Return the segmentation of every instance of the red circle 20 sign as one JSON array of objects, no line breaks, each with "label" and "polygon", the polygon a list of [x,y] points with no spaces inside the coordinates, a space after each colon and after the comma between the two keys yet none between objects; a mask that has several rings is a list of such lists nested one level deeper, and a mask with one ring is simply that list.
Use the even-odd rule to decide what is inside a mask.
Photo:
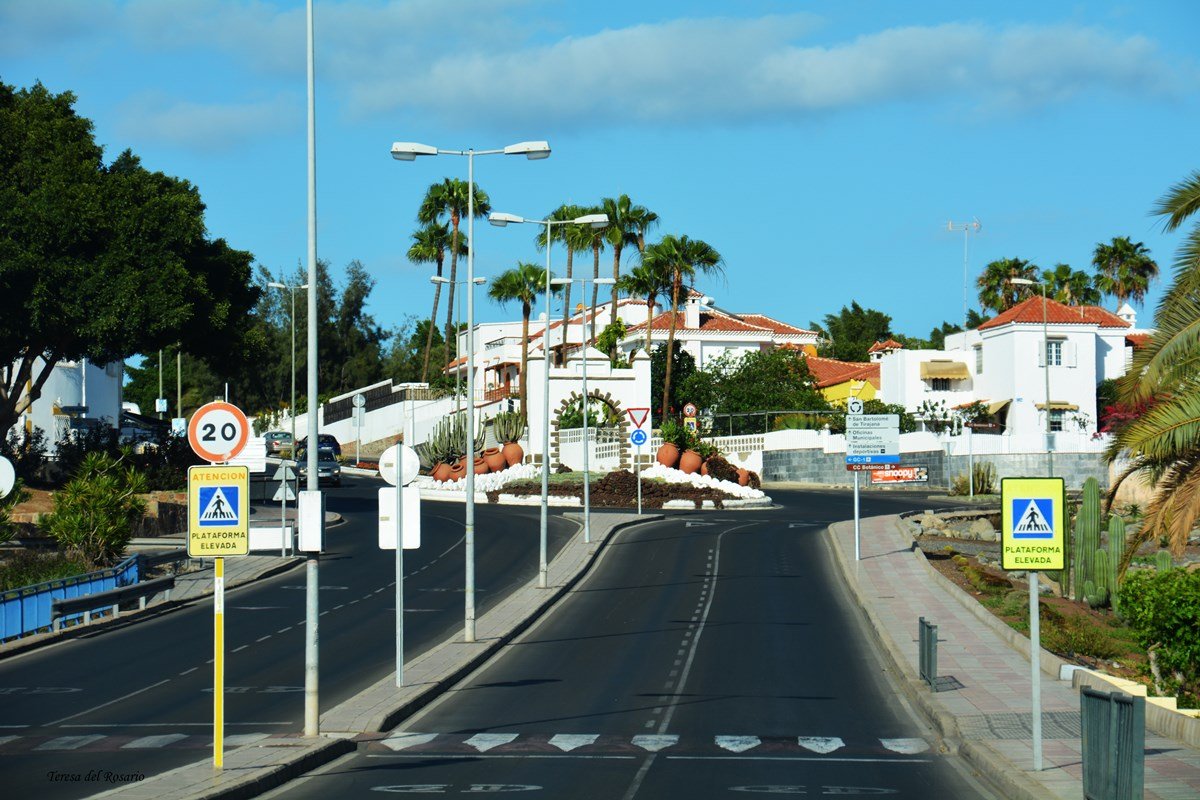
[{"label": "red circle 20 sign", "polygon": [[192,449],[200,457],[211,462],[226,462],[237,456],[246,445],[249,435],[249,423],[243,412],[237,407],[225,402],[217,401],[203,406],[195,412],[188,425],[188,438]]}]

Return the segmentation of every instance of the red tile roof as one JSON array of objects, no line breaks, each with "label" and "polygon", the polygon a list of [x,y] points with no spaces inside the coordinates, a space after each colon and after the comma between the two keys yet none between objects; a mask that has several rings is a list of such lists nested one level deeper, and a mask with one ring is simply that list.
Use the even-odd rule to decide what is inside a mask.
[{"label": "red tile roof", "polygon": [[[1091,324],[1107,328],[1129,328],[1130,324],[1108,310],[1095,306],[1068,306],[1051,299],[1046,299],[1045,315],[1047,324]],[[1026,299],[979,326],[978,330],[985,330],[1011,323],[1038,324],[1043,323],[1043,298],[1039,296]]]},{"label": "red tile roof", "polygon": [[[751,324],[725,314],[715,313],[710,310],[702,310],[700,314],[700,323],[698,328],[686,328],[686,314],[683,310],[676,313],[676,330],[692,330],[720,332],[773,333],[773,331],[763,326]],[[654,316],[650,323],[653,330],[664,331],[669,329],[671,316],[670,311]],[[640,323],[630,327],[627,331],[627,335],[646,330],[647,323]]]},{"label": "red tile roof", "polygon": [[813,356],[807,356],[805,360],[810,372],[816,381],[817,388],[824,388],[842,383],[851,380],[865,380],[869,382],[876,388],[880,388],[880,364],[876,362],[869,363],[861,362],[846,362]]},{"label": "red tile roof", "polygon": [[869,348],[868,353],[873,353],[888,350],[895,350],[905,348],[902,344],[890,338],[881,342],[877,341]]},{"label": "red tile roof", "polygon": [[737,314],[739,318],[752,324],[768,328],[777,333],[783,334],[798,335],[808,334],[815,335],[814,331],[793,326],[761,314]]},{"label": "red tile roof", "polygon": [[1142,349],[1148,344],[1151,338],[1151,334],[1128,334],[1125,338],[1126,343],[1135,349]]}]

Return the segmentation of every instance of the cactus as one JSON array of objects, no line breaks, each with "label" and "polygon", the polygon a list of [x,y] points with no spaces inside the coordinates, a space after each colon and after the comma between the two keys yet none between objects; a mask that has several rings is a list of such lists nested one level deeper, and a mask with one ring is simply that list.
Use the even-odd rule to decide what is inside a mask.
[{"label": "cactus", "polygon": [[1170,552],[1166,550],[1159,550],[1155,555],[1155,566],[1158,571],[1167,571],[1171,569],[1173,565],[1172,557]]},{"label": "cactus", "polygon": [[1103,606],[1107,600],[1108,596],[1107,590],[1096,586],[1091,579],[1084,581],[1083,588],[1083,596],[1090,608],[1098,608]]},{"label": "cactus", "polygon": [[1126,547],[1126,527],[1124,518],[1114,515],[1109,518],[1108,535],[1108,586],[1110,597],[1110,604],[1115,611],[1118,607],[1118,590],[1121,582],[1120,563]]},{"label": "cactus", "polygon": [[1084,483],[1082,496],[1075,522],[1074,531],[1075,567],[1074,576],[1075,600],[1085,599],[1084,581],[1095,581],[1094,564],[1094,555],[1100,544],[1100,511],[1099,486],[1095,478],[1088,478]]},{"label": "cactus", "polygon": [[526,421],[518,412],[498,413],[493,420],[493,433],[497,441],[504,443],[518,442],[525,433]]}]

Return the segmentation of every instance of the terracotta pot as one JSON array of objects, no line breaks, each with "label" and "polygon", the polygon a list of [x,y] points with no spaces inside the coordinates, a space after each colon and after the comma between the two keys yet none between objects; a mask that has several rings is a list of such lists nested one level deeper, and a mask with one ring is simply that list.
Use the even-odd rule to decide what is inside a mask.
[{"label": "terracotta pot", "polygon": [[706,460],[701,464],[699,472],[703,476],[708,476],[709,472],[708,465],[708,461]]},{"label": "terracotta pot", "polygon": [[737,478],[739,486],[747,486],[749,481],[749,471],[743,468],[739,468],[737,471]]},{"label": "terracotta pot", "polygon": [[476,457],[474,460],[474,472],[477,476],[489,473],[489,467],[487,461],[482,457]]},{"label": "terracotta pot", "polygon": [[508,442],[503,445],[502,452],[507,465],[511,467],[521,463],[524,457],[524,452],[520,445],[516,442]]},{"label": "terracotta pot", "polygon": [[489,448],[483,451],[482,456],[489,468],[493,472],[498,472],[502,471],[508,466],[507,461],[499,448]]},{"label": "terracotta pot", "polygon": [[451,465],[444,462],[441,462],[434,467],[431,473],[431,475],[435,481],[444,482],[450,479],[452,469]]},{"label": "terracotta pot", "polygon": [[667,442],[662,445],[657,452],[656,457],[657,462],[666,467],[674,468],[679,461],[680,457],[680,453],[679,449],[675,444]]},{"label": "terracotta pot", "polygon": [[679,469],[686,474],[691,474],[696,472],[700,469],[702,462],[702,458],[700,454],[694,450],[688,449],[682,454],[679,461]]},{"label": "terracotta pot", "polygon": [[461,459],[451,467],[451,472],[449,478],[452,481],[457,481],[463,479],[465,475],[465,464]]}]

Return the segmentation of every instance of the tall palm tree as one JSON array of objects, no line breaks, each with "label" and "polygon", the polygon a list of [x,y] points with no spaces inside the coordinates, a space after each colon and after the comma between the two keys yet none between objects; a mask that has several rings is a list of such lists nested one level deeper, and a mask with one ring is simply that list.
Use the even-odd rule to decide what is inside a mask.
[{"label": "tall palm tree", "polygon": [[1150,258],[1148,249],[1140,242],[1134,243],[1127,237],[1115,237],[1110,244],[1098,243],[1095,249],[1093,263],[1096,269],[1095,284],[1102,293],[1115,297],[1119,306],[1129,299],[1142,305],[1151,281],[1158,276],[1158,265]]},{"label": "tall palm tree", "polygon": [[[1109,494],[1110,503],[1122,481],[1138,471],[1150,477],[1155,489],[1139,531],[1129,542],[1120,567],[1127,567],[1138,545],[1155,537],[1167,536],[1175,553],[1180,554],[1200,513],[1200,378],[1200,248],[1200,221],[1195,222],[1176,255],[1174,280],[1155,312],[1155,332],[1146,347],[1135,350],[1131,366],[1118,384],[1119,400],[1135,408],[1147,403],[1151,406],[1116,434],[1107,454],[1111,461],[1127,453],[1131,466],[1118,478]],[[1186,180],[1172,187],[1157,203],[1154,212],[1166,218],[1166,231],[1176,230],[1200,209],[1200,172],[1195,172]]]},{"label": "tall palm tree", "polygon": [[977,280],[980,304],[984,309],[1000,313],[1017,304],[1022,300],[1037,294],[1035,286],[1013,285],[1008,280],[1012,278],[1026,279],[1038,284],[1040,277],[1039,267],[1022,259],[1006,258],[989,263]]},{"label": "tall palm tree", "polygon": [[619,289],[631,296],[645,296],[648,311],[645,352],[649,354],[652,342],[652,325],[655,314],[656,300],[659,295],[670,295],[672,276],[656,270],[653,264],[642,262],[619,279]]},{"label": "tall palm tree", "polygon": [[677,323],[679,299],[685,280],[690,283],[698,272],[723,272],[723,259],[715,249],[703,241],[690,239],[685,235],[681,236],[667,235],[660,242],[647,246],[643,259],[643,264],[658,272],[671,275],[671,307],[666,352],[663,399],[661,408],[663,417],[668,413],[674,343]]},{"label": "tall palm tree", "polygon": [[[450,247],[451,261],[445,331],[447,346],[447,367],[450,361],[454,304],[457,278],[457,259],[460,247],[460,221],[468,213],[468,185],[466,181],[448,178],[430,186],[418,210],[418,221],[426,225],[437,223],[443,215],[447,216],[452,230]],[[474,187],[474,215],[478,218],[484,217],[491,211],[489,197],[476,183]]]},{"label": "tall palm tree", "polygon": [[[563,226],[577,229],[579,238],[593,251],[593,280],[599,278],[600,253],[607,244],[607,228],[594,228],[582,225],[580,226]],[[590,335],[585,334],[585,346],[588,339],[596,339],[596,311],[598,303],[598,285],[593,282],[592,287]],[[599,206],[594,206],[583,209],[583,214],[595,214],[604,213],[603,208]]]},{"label": "tall palm tree", "polygon": [[608,226],[604,230],[606,241],[613,253],[613,278],[615,282],[612,288],[612,300],[610,322],[615,322],[617,317],[618,287],[617,282],[621,280],[620,269],[621,256],[625,246],[639,246],[639,240],[644,241],[644,227],[648,216],[658,217],[645,208],[632,203],[628,195],[622,194],[616,198],[602,198],[601,209],[608,217]]},{"label": "tall palm tree", "polygon": [[[566,249],[566,258],[565,277],[569,279],[573,276],[573,258],[576,251],[584,245],[576,225],[569,224],[551,225],[551,234],[553,242],[562,242]],[[586,213],[582,207],[571,204],[562,204],[546,218],[554,221],[565,222],[576,219]],[[566,284],[564,288],[563,323],[563,346],[560,356],[565,362],[565,356],[569,321],[571,314],[570,302],[571,284]],[[541,249],[547,246],[545,229],[541,229],[536,238],[537,246]],[[543,335],[546,340],[545,346],[549,347],[549,320],[547,320]]]},{"label": "tall palm tree", "polygon": [[1080,270],[1075,270],[1066,264],[1060,263],[1052,270],[1042,270],[1042,282],[1046,287],[1047,296],[1059,302],[1069,305],[1095,305],[1101,301],[1101,293],[1093,284],[1092,276]]},{"label": "tall palm tree", "polygon": [[508,270],[495,277],[491,282],[488,293],[491,299],[501,304],[513,301],[521,302],[522,312],[522,328],[520,382],[520,412],[523,419],[528,419],[528,364],[529,322],[534,302],[545,289],[547,280],[545,268],[530,263],[519,262],[516,267]]},{"label": "tall palm tree", "polygon": [[[451,237],[448,224],[430,223],[412,233],[413,241],[407,253],[408,261],[415,263],[436,264],[436,276],[442,276],[446,251],[451,247]],[[438,281],[434,286],[434,299],[426,339],[420,380],[425,383],[428,379],[428,372],[433,335],[435,328],[442,284]],[[459,254],[465,253],[465,237],[459,243]]]}]

